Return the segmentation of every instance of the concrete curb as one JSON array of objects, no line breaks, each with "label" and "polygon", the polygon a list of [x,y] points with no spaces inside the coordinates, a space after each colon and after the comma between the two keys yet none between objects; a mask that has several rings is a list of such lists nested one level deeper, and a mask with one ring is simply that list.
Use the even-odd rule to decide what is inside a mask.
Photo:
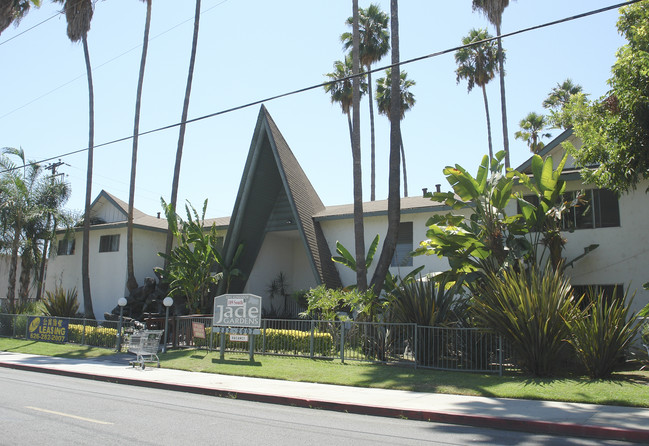
[{"label": "concrete curb", "polygon": [[368,415],[452,424],[495,429],[554,435],[649,443],[649,430],[627,429],[601,426],[517,419],[478,415],[474,415],[415,410],[337,402],[236,391],[225,390],[129,378],[116,377],[53,369],[31,365],[0,363],[0,367],[28,371],[114,383],[227,398],[266,403]]}]

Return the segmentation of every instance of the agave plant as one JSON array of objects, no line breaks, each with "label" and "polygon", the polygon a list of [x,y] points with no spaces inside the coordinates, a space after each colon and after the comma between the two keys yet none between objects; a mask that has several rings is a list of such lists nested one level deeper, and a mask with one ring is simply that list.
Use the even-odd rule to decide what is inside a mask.
[{"label": "agave plant", "polygon": [[43,300],[44,312],[45,315],[57,317],[73,317],[77,316],[79,308],[79,303],[77,298],[78,294],[76,288],[66,290],[60,286],[56,286],[54,292],[46,291],[46,295]]},{"label": "agave plant", "polygon": [[569,324],[572,334],[569,342],[573,345],[578,356],[592,378],[606,378],[611,375],[624,351],[632,342],[642,325],[642,321],[634,314],[628,315],[632,299],[627,304],[626,293],[621,299],[614,295],[609,299],[601,291],[592,302],[583,317],[573,319]]},{"label": "agave plant", "polygon": [[543,270],[531,263],[528,270],[521,263],[503,268],[500,273],[491,272],[486,274],[483,280],[473,286],[474,295],[471,302],[471,306],[477,325],[494,330],[510,342],[520,366],[526,371],[536,376],[546,376],[550,374],[560,355],[567,345],[566,341],[570,336],[570,323],[580,314],[568,280],[559,269],[555,270],[548,264]]}]

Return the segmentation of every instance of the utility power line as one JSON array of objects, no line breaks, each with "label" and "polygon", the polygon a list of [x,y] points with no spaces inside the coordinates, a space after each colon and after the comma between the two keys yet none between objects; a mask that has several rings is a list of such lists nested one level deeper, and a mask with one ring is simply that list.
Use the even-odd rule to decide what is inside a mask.
[{"label": "utility power line", "polygon": [[[630,0],[625,2],[613,5],[534,26],[503,34],[487,39],[458,46],[388,65],[377,68],[339,79],[316,84],[265,98],[230,108],[183,121],[178,122],[139,133],[138,137],[160,132],[174,128],[184,124],[189,124],[251,107],[275,100],[320,88],[357,77],[362,77],[369,73],[373,73],[418,62],[454,52],[461,49],[500,39],[541,29],[580,19],[637,3],[644,0]],[[29,163],[25,165],[42,163],[88,151],[88,147],[58,155],[35,162]],[[95,149],[130,140],[135,136],[130,135],[94,145]],[[0,174],[7,172],[15,169],[7,169]]]}]

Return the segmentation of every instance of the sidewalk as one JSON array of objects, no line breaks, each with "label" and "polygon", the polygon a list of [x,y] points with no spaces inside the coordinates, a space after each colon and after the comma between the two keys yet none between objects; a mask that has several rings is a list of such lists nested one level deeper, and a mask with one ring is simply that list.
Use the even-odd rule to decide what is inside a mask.
[{"label": "sidewalk", "polygon": [[10,368],[127,384],[216,396],[225,396],[254,401],[351,412],[362,414],[413,419],[527,432],[621,440],[649,443],[649,409],[585,404],[433,394],[394,390],[361,388],[311,383],[304,383],[172,370],[147,366],[145,370],[131,367],[128,362],[133,356],[125,355],[103,358],[79,360],[4,352],[0,352],[0,367]]}]

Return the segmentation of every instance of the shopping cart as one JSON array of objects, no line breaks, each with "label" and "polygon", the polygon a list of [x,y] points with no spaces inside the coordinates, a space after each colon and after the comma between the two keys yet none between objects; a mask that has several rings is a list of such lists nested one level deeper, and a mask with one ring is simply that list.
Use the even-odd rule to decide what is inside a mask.
[{"label": "shopping cart", "polygon": [[160,368],[160,362],[157,353],[159,349],[163,330],[141,330],[135,332],[129,337],[128,352],[136,355],[136,360],[130,362],[131,366],[135,367],[136,363],[141,369],[145,369],[145,362],[157,362],[157,367]]}]

